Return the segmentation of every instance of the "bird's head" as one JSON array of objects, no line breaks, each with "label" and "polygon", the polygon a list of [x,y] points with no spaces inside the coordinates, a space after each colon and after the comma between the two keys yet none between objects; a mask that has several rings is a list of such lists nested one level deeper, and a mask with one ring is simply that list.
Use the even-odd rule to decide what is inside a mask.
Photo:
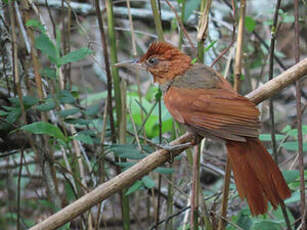
[{"label": "bird's head", "polygon": [[147,51],[143,56],[136,60],[132,61],[119,63],[114,66],[120,67],[122,66],[129,67],[134,67],[144,69],[152,74],[154,78],[154,82],[158,82],[159,84],[163,84],[173,79],[178,75],[182,74],[191,67],[191,58],[187,55],[182,52],[178,49],[170,44],[165,42],[155,42],[150,45]]}]

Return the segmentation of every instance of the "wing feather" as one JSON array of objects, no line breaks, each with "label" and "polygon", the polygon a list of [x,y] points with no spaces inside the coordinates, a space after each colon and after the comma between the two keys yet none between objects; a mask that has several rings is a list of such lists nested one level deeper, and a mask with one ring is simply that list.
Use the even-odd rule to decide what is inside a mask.
[{"label": "wing feather", "polygon": [[174,118],[179,122],[189,126],[196,130],[200,135],[204,135],[208,134],[215,137],[239,141],[245,141],[245,137],[258,137],[260,124],[258,118],[259,112],[255,105],[246,98],[229,89],[194,89],[176,87],[172,86],[168,90],[164,96],[165,104]]}]

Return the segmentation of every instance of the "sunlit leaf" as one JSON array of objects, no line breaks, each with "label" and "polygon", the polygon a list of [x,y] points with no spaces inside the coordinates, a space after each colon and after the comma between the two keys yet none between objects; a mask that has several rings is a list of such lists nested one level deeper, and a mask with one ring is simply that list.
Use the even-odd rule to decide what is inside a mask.
[{"label": "sunlit leaf", "polygon": [[73,51],[69,53],[62,57],[60,62],[62,65],[65,64],[73,62],[76,62],[83,59],[90,54],[92,54],[92,50],[91,50],[87,48],[83,47],[83,48]]},{"label": "sunlit leaf", "polygon": [[142,179],[143,182],[145,187],[149,189],[153,188],[154,186],[155,188],[155,183],[153,179],[149,176],[144,176]]},{"label": "sunlit leaf", "polygon": [[49,60],[55,64],[59,64],[58,63],[59,56],[55,46],[53,43],[46,34],[42,33],[35,39],[35,47],[40,50],[41,50],[42,53],[48,56]]},{"label": "sunlit leaf", "polygon": [[254,31],[255,27],[256,27],[256,23],[254,19],[252,17],[248,16],[246,16],[245,19],[245,28],[246,28],[248,32],[250,32]]},{"label": "sunlit leaf", "polygon": [[129,195],[134,192],[142,188],[143,186],[143,182],[139,180],[135,182],[128,190],[125,194],[125,195]]},{"label": "sunlit leaf", "polygon": [[65,141],[67,140],[66,138],[60,129],[56,126],[52,124],[45,122],[41,121],[39,122],[35,122],[28,125],[26,125],[20,128],[21,129],[28,132],[35,134],[46,134],[46,135],[61,139],[61,140]]}]

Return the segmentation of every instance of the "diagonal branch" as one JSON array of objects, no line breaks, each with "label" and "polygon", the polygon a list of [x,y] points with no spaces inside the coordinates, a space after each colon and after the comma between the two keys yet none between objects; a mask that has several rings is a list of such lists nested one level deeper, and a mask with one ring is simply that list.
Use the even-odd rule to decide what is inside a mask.
[{"label": "diagonal branch", "polygon": [[[106,182],[100,185],[92,191],[86,194],[77,200],[51,216],[42,222],[32,227],[30,230],[50,230],[55,229],[63,225],[105,199],[116,193],[122,189],[127,187],[157,167],[164,163],[169,159],[169,153],[165,150],[158,150],[146,157],[130,168]],[[259,103],[275,94],[302,77],[307,74],[307,57],[305,59],[288,69],[278,76],[247,95],[250,100],[256,104]],[[192,140],[192,134],[186,133],[169,144],[176,145],[186,143]],[[184,149],[182,149],[172,153],[172,157],[179,155]]]}]

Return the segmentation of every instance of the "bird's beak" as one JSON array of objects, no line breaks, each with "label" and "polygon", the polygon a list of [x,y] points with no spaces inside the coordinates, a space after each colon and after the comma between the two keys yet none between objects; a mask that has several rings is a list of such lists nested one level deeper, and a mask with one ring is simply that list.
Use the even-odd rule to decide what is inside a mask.
[{"label": "bird's beak", "polygon": [[113,65],[118,68],[121,67],[127,68],[130,69],[135,68],[143,70],[146,70],[146,68],[145,64],[140,62],[139,59],[135,59],[131,60],[120,62]]}]

